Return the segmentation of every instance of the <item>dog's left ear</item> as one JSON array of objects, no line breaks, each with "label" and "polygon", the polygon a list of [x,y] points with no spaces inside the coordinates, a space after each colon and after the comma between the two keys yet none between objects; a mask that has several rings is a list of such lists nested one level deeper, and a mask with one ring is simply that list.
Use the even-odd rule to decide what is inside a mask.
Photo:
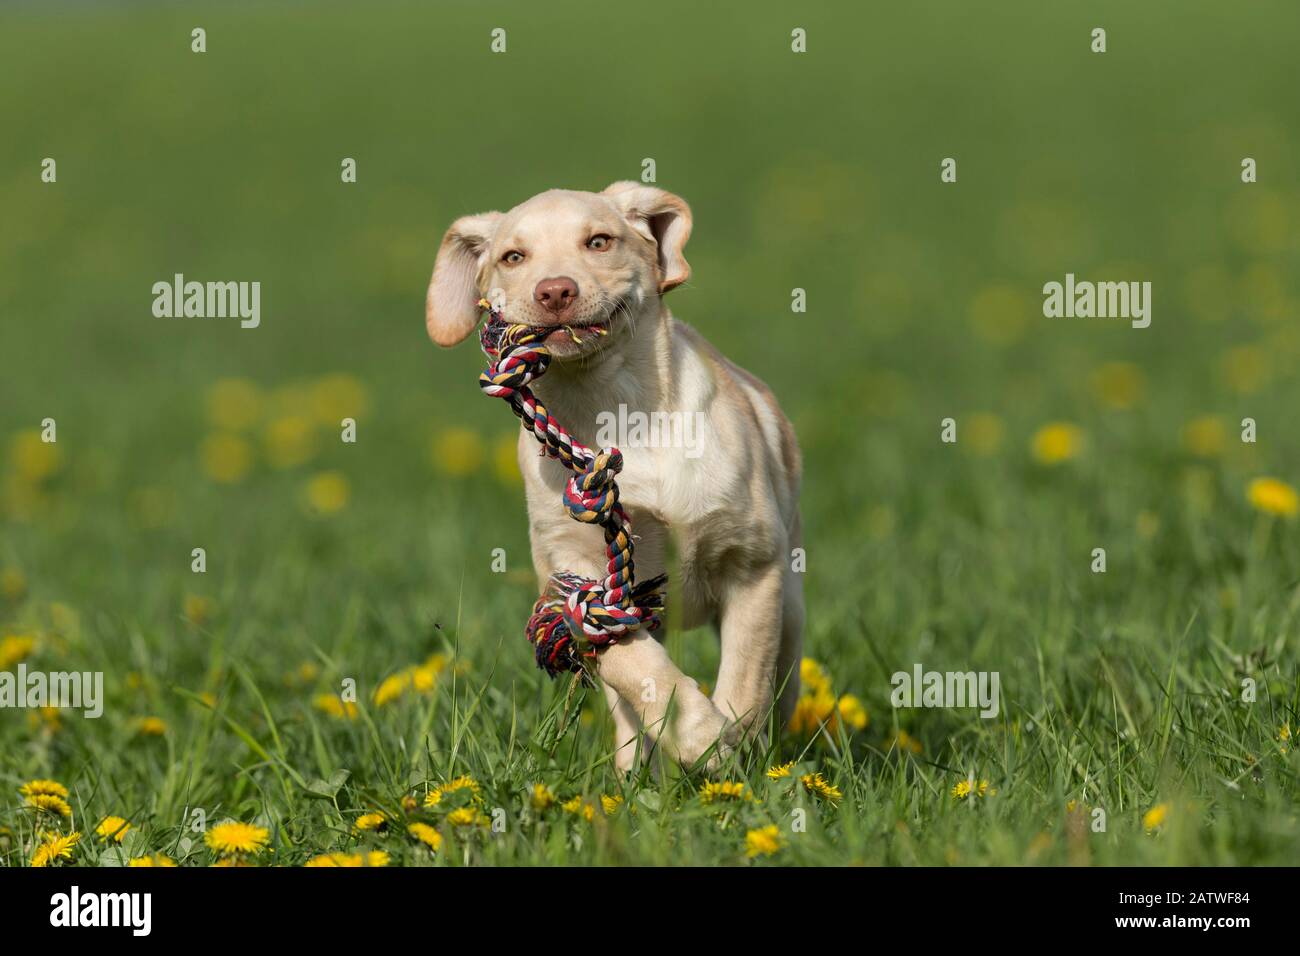
[{"label": "dog's left ear", "polygon": [[621,181],[610,185],[602,193],[615,203],[639,233],[656,244],[660,276],[660,293],[665,292],[686,282],[690,275],[690,267],[684,256],[684,248],[692,228],[692,217],[689,205],[681,198],[664,190],[630,181]]}]

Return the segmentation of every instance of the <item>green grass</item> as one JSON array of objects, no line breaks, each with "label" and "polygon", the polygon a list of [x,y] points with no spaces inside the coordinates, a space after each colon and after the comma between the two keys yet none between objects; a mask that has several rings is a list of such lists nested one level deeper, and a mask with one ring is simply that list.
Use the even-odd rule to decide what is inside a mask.
[{"label": "green grass", "polygon": [[[280,864],[372,844],[405,863],[744,864],[746,831],[777,823],[787,844],[770,862],[809,864],[1213,864],[1294,862],[1300,849],[1295,748],[1277,738],[1300,725],[1296,658],[1300,584],[1298,523],[1253,511],[1244,489],[1261,474],[1300,484],[1296,223],[1295,6],[1261,2],[1248,18],[1206,2],[1140,10],[1112,2],[1070,12],[1025,1],[985,12],[954,1],[914,14],[833,3],[804,16],[763,4],[712,12],[678,2],[640,20],[617,8],[371,4],[364,19],[339,5],[86,6],[75,13],[8,7],[0,36],[1,208],[0,360],[0,634],[33,637],[29,667],[104,671],[107,707],[98,721],[0,710],[0,863],[24,866],[36,824],[17,788],[36,776],[63,781],[80,830],[113,813],[134,823],[126,851],[211,862],[186,810],[266,825]],[[717,814],[696,796],[706,777],[666,766],[620,781],[596,694],[574,699],[534,668],[520,629],[534,597],[521,488],[494,463],[514,424],[502,405],[479,397],[475,351],[436,352],[424,337],[420,303],[438,238],[455,215],[512,204],[554,184],[591,188],[638,175],[645,156],[695,210],[691,284],[671,294],[672,309],[772,386],[795,424],[805,456],[807,652],[871,713],[864,731],[788,735],[709,778],[745,781],[756,798]],[[505,832],[464,838],[431,811],[446,840],[434,857],[401,832],[355,842],[352,820],[466,773],[480,783],[484,811],[504,810]],[[263,327],[152,318],[150,285],[179,271],[192,278],[261,280]],[[1043,319],[1038,290],[1065,275],[1154,282],[1153,326]],[[931,669],[999,671],[1003,713],[890,708],[890,674],[919,662]],[[251,381],[261,394],[243,436],[252,462],[236,482],[214,481],[202,458],[214,384]],[[383,679],[436,653],[452,661],[432,691],[375,707],[370,696]],[[1087,439],[1076,459],[1047,468],[1029,454],[1034,432],[1052,420],[1076,423]],[[703,631],[669,634],[669,649],[686,672],[712,684],[718,643]],[[763,773],[789,759],[843,791],[837,806],[818,803]],[[326,517],[304,506],[304,486],[323,472],[343,475],[347,506]],[[595,819],[529,808],[534,784],[596,804]],[[1217,416],[1227,437],[1217,454],[1193,455],[1181,432],[1203,415]],[[356,719],[333,718],[313,704],[350,678],[359,689]],[[1127,407],[1096,373],[1116,361],[1141,384]],[[58,421],[58,461],[45,461],[29,436],[47,416]],[[1002,441],[978,455],[974,413],[996,415]],[[573,133],[539,142],[536,123],[560,104]],[[358,444],[337,441],[335,401],[357,414]],[[268,428],[284,417],[307,421],[302,451]],[[336,383],[317,405],[310,390],[334,373],[357,381],[364,403]],[[1066,813],[1069,802],[1106,811],[1105,833]],[[970,774],[997,792],[962,801],[950,790]],[[76,863],[120,862],[87,834]],[[486,53],[492,26],[509,28],[509,54]],[[1088,30],[1108,27],[1110,53],[1087,53]],[[807,57],[787,52],[791,26],[809,29]],[[958,184],[938,184],[939,159],[958,157]],[[789,314],[793,286],[809,290],[809,316]],[[207,26],[209,53],[189,53],[189,29]],[[359,183],[338,183],[341,157],[358,158]],[[1259,160],[1260,183],[1238,181],[1241,156]],[[1257,420],[1259,442],[1240,444],[1236,422]],[[938,441],[945,416],[959,420],[958,445]],[[39,183],[43,157],[58,159],[58,184]],[[1142,816],[1163,803],[1166,823],[1147,834]],[[919,754],[891,747],[896,729],[921,743]],[[558,29],[584,56],[554,56]],[[623,795],[624,809],[606,818],[599,797]],[[190,572],[192,548],[207,549],[207,573]],[[508,573],[490,573],[493,548],[506,549]],[[1107,573],[1089,571],[1095,547],[1107,549]],[[166,721],[162,736],[139,732],[145,716]]]}]

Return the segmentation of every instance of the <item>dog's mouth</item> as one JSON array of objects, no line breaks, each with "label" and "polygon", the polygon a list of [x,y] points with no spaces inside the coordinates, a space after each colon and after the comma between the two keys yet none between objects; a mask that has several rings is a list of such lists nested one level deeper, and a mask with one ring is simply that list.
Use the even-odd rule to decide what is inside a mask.
[{"label": "dog's mouth", "polygon": [[603,318],[581,322],[568,323],[555,326],[553,330],[547,333],[543,341],[547,344],[571,343],[578,346],[588,345],[609,335],[620,314],[626,312],[628,308],[626,301],[621,298],[614,301],[606,311]]}]

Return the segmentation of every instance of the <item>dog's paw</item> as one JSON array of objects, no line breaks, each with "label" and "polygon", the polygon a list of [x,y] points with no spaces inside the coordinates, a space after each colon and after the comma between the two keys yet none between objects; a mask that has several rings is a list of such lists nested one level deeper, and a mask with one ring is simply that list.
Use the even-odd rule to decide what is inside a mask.
[{"label": "dog's paw", "polygon": [[693,708],[691,712],[682,714],[676,724],[672,742],[677,761],[687,768],[702,765],[706,772],[712,773],[724,765],[740,741],[741,730],[708,702],[706,706]]}]

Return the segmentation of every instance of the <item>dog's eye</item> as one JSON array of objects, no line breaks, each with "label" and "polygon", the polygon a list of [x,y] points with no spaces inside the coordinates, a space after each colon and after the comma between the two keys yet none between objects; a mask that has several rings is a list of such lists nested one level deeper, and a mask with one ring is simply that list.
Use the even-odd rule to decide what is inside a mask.
[{"label": "dog's eye", "polygon": [[524,254],[517,250],[511,250],[503,254],[502,261],[510,265],[516,265],[520,263],[524,260]]},{"label": "dog's eye", "polygon": [[598,234],[591,237],[586,244],[587,248],[597,251],[603,251],[608,249],[612,244],[612,237],[606,234]]}]

